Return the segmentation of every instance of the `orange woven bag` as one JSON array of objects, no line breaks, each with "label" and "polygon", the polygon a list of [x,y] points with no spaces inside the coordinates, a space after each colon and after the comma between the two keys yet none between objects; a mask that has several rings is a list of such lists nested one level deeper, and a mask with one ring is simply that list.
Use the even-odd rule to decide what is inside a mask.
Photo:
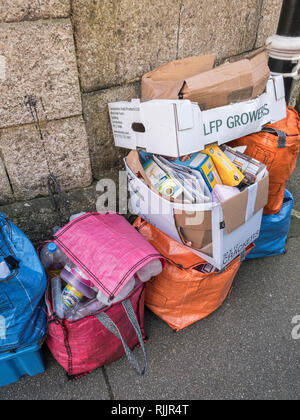
[{"label": "orange woven bag", "polygon": [[[154,313],[168,324],[172,328],[177,331],[181,330],[198,321],[208,316],[222,305],[231,289],[235,277],[241,264],[241,259],[240,257],[231,262],[222,272],[212,273],[206,274],[198,271],[194,268],[207,263],[185,247],[169,237],[159,230],[140,218],[133,223],[136,228],[166,259],[166,264],[162,273],[151,281],[146,284],[146,293],[145,302],[147,307]],[[254,245],[251,245],[247,251],[250,252]]]},{"label": "orange woven bag", "polygon": [[266,125],[261,132],[240,138],[229,143],[231,147],[243,146],[246,145],[247,147],[245,154],[258,160],[266,165],[269,172],[270,177],[269,198],[268,203],[264,210],[264,214],[277,214],[281,210],[284,198],[286,183],[290,178],[295,169],[300,146],[300,123],[297,111],[291,107],[287,108],[287,117],[280,121],[270,125]]}]

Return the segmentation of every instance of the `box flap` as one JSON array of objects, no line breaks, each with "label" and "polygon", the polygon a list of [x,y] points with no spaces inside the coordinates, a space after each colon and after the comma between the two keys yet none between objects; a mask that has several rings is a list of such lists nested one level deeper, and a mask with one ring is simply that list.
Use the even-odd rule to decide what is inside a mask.
[{"label": "box flap", "polygon": [[151,182],[147,176],[140,161],[138,151],[134,150],[132,150],[129,154],[126,159],[126,162],[131,171],[138,177],[142,177],[146,183],[149,188],[153,188]]},{"label": "box flap", "polygon": [[239,194],[221,203],[222,208],[224,217],[226,233],[229,234],[244,224],[246,216],[247,211],[248,199],[248,191],[247,189]]},{"label": "box flap", "polygon": [[267,81],[270,75],[266,51],[261,49],[250,56],[233,63],[227,63],[206,72],[188,78],[181,92],[184,98],[197,102],[203,110],[208,109],[215,108],[232,103],[244,101],[255,98],[260,95],[265,91]]},{"label": "box flap", "polygon": [[208,245],[212,243],[212,216],[211,211],[192,212],[174,209],[174,214],[175,224],[181,239],[185,245],[186,245],[199,250]]},{"label": "box flap", "polygon": [[212,229],[212,218],[211,211],[192,212],[181,210],[174,209],[174,213],[175,221],[177,227],[188,228],[192,228],[196,230],[200,230],[204,231]]},{"label": "box flap", "polygon": [[161,99],[178,99],[179,92],[182,88],[185,79],[196,74],[209,70],[214,67],[215,55],[206,55],[208,56],[192,57],[167,63],[152,71],[144,75],[142,79],[142,100]]},{"label": "box flap", "polygon": [[[212,248],[208,250],[207,249],[207,248],[211,243],[212,245],[212,231],[201,231],[193,229],[185,228],[178,228],[178,232],[183,243],[187,246],[202,252],[207,254],[206,255],[212,256]],[[204,252],[204,248],[206,251]]]},{"label": "box flap", "polygon": [[270,71],[268,65],[268,57],[267,52],[265,48],[263,48],[253,55],[249,57],[249,62],[251,70],[253,81],[253,98],[254,98],[260,95],[264,92],[267,83],[270,76]]},{"label": "box flap", "polygon": [[259,180],[257,194],[254,210],[254,214],[255,214],[266,206],[268,202],[269,182],[269,175],[266,175],[260,182]]}]

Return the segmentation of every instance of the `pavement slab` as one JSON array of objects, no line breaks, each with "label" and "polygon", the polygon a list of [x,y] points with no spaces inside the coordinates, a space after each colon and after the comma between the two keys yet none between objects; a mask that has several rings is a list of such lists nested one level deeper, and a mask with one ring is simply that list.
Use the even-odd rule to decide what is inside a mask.
[{"label": "pavement slab", "polygon": [[149,368],[147,376],[143,379],[138,378],[129,367],[125,358],[118,361],[107,367],[109,382],[115,399],[161,400],[174,399],[178,400],[219,399],[298,399],[300,395],[299,371],[300,353],[300,341],[292,339],[292,318],[300,313],[299,238],[291,238],[288,243],[288,252],[282,256],[245,262],[239,272],[231,295],[220,309],[206,319],[178,333],[174,333],[167,325],[149,312],[146,313],[146,331],[149,337],[146,347],[149,360]]},{"label": "pavement slab", "polygon": [[19,382],[12,384],[0,389],[0,400],[108,400],[109,396],[103,372],[101,368],[94,372],[93,375],[89,375],[77,381],[69,382],[63,369],[54,359],[49,352],[46,346],[43,349],[44,356],[46,363],[46,372],[34,377],[24,376]]}]

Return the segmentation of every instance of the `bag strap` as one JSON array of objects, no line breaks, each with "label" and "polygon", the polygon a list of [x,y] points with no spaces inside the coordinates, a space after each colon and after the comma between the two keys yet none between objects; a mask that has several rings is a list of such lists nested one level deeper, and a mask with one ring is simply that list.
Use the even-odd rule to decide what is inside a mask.
[{"label": "bag strap", "polygon": [[126,299],[122,304],[125,311],[129,320],[133,327],[137,336],[144,355],[144,367],[140,368],[139,364],[133,353],[125,341],[121,333],[116,325],[106,313],[102,312],[96,315],[95,315],[102,325],[106,328],[118,338],[121,340],[128,359],[131,364],[140,376],[144,376],[146,372],[147,368],[147,359],[146,352],[141,330],[133,308],[131,303],[129,299]]},{"label": "bag strap", "polygon": [[278,148],[285,148],[286,146],[286,133],[280,130],[276,129],[272,127],[263,127],[262,132],[265,132],[277,135],[278,137]]}]

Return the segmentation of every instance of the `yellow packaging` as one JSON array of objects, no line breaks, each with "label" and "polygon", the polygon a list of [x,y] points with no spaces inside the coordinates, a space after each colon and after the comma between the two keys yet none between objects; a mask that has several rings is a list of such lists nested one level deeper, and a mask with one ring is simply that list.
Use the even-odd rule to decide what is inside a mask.
[{"label": "yellow packaging", "polygon": [[245,177],[238,169],[223,152],[218,146],[211,146],[206,148],[203,152],[211,157],[217,169],[219,175],[224,185],[235,187],[241,183]]}]

